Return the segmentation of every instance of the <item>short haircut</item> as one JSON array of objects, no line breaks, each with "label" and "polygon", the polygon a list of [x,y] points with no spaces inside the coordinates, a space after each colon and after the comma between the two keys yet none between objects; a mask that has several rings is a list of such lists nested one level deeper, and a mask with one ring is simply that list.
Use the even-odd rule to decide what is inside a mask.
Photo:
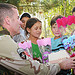
[{"label": "short haircut", "polygon": [[26,17],[31,18],[30,14],[26,13],[23,13],[20,19],[20,20],[24,17]]},{"label": "short haircut", "polygon": [[64,17],[60,15],[56,16],[54,16],[51,20],[50,24],[52,28],[52,24],[53,26],[55,24],[57,19],[60,18]]},{"label": "short haircut", "polygon": [[75,13],[75,6],[72,10],[72,15],[74,11]]},{"label": "short haircut", "polygon": [[0,25],[4,25],[3,24],[4,21],[3,21],[6,16],[8,16],[12,18],[12,16],[14,13],[13,9],[12,8],[18,9],[17,8],[17,7],[11,4],[5,3],[0,3]]},{"label": "short haircut", "polygon": [[35,18],[31,18],[27,21],[25,29],[27,35],[28,33],[27,28],[29,28],[30,29],[35,23],[40,22],[41,22],[39,19]]}]

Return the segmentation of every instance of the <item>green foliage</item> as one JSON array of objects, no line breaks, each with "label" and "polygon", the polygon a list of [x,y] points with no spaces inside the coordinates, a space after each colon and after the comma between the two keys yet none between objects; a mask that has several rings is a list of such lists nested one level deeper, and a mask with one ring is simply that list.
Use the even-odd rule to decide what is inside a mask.
[{"label": "green foliage", "polygon": [[[67,17],[70,15],[72,15],[72,10],[75,5],[75,0],[47,0],[49,1],[44,0],[40,3],[45,7],[43,8],[45,19],[47,19],[49,27],[48,25],[46,30],[47,31],[45,32],[50,31],[50,33],[47,35],[53,36],[52,32],[51,31],[51,29],[50,22],[53,16],[61,14],[60,15]],[[70,1],[70,2],[69,3],[69,1]]]},{"label": "green foliage", "polygon": [[14,5],[18,7],[19,7],[19,4],[20,0],[0,0],[0,3],[9,3]]},{"label": "green foliage", "polygon": [[[30,13],[31,14],[36,15],[37,12],[40,16],[42,20],[44,17],[44,25],[43,26],[45,27],[43,31],[45,32],[43,33],[47,33],[49,35],[53,35],[51,32],[50,22],[53,16],[61,14],[60,15],[67,17],[70,15],[72,15],[72,10],[75,5],[75,0],[0,0],[0,4],[1,3],[5,2],[3,3],[9,3],[13,4],[17,6],[19,10],[19,12],[21,15],[23,11],[26,12]],[[46,27],[46,19],[48,23]]]},{"label": "green foliage", "polygon": [[40,3],[44,6],[44,9],[42,9],[46,12],[54,7],[56,7],[60,5],[61,3],[61,1],[57,0],[47,0],[49,1],[44,0],[44,1]]}]

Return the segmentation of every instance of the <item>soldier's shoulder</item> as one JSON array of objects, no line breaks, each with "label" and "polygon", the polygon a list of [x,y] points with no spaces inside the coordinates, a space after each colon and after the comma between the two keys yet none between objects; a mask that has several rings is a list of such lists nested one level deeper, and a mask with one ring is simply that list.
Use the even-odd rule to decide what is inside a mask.
[{"label": "soldier's shoulder", "polygon": [[0,35],[0,40],[6,38],[11,38],[10,35],[2,35],[1,37]]}]

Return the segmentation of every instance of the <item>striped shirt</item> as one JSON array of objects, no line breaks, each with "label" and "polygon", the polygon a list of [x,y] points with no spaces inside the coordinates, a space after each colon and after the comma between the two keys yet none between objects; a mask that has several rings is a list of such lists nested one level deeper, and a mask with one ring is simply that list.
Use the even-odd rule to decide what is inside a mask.
[{"label": "striped shirt", "polygon": [[64,46],[63,46],[61,38],[59,38],[55,40],[53,39],[55,38],[51,38],[51,42],[52,52],[56,52],[60,50],[64,50]]}]

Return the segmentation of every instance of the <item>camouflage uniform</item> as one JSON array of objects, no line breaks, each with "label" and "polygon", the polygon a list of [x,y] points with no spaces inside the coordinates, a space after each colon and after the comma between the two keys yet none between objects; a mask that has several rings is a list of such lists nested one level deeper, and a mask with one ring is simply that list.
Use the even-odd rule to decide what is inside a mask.
[{"label": "camouflage uniform", "polygon": [[49,64],[51,63],[42,64],[35,60],[32,60],[30,57],[29,60],[25,60],[21,59],[18,53],[17,52],[18,47],[17,43],[15,43],[13,39],[8,35],[2,35],[4,36],[0,36],[0,65],[1,65],[7,68],[8,69],[9,69],[22,75],[56,75],[56,73],[60,71],[60,67],[59,64]]}]

